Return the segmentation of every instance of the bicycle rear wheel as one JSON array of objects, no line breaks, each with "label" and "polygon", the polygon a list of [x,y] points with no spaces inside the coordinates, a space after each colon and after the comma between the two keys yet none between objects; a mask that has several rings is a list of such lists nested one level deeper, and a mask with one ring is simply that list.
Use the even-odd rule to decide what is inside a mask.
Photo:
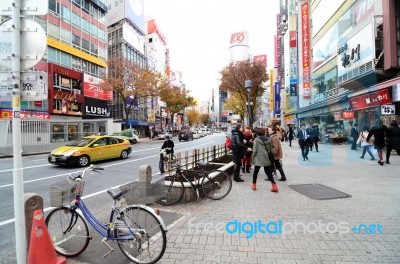
[{"label": "bicycle rear wheel", "polygon": [[67,207],[62,207],[54,210],[50,212],[45,221],[47,226],[50,237],[57,253],[64,256],[68,257],[72,257],[76,256],[80,254],[86,249],[88,245],[90,240],[90,236],[88,227],[86,222],[81,215]]},{"label": "bicycle rear wheel", "polygon": [[128,240],[118,240],[118,246],[126,257],[130,260],[135,263],[150,264],[155,263],[161,259],[165,251],[166,245],[166,233],[160,221],[153,212],[152,213],[147,209],[140,206],[129,206],[121,212],[121,221],[126,224],[120,223],[118,230],[118,237],[123,238],[124,235],[128,235],[132,232],[134,235],[134,239]]},{"label": "bicycle rear wheel", "polygon": [[166,206],[172,205],[176,203],[181,200],[184,194],[184,184],[175,175],[173,176],[167,176],[165,177],[166,185],[165,195],[158,200],[156,202],[160,204]]},{"label": "bicycle rear wheel", "polygon": [[207,197],[214,200],[218,200],[223,198],[227,196],[231,190],[232,186],[232,181],[229,175],[222,171],[217,170],[213,170],[215,171],[208,172],[206,176],[202,179],[201,186],[203,191],[206,197]]}]

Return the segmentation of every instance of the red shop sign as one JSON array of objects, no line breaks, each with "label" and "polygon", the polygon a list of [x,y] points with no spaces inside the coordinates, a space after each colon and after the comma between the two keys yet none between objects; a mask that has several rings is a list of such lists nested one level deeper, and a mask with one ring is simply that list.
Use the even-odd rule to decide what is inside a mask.
[{"label": "red shop sign", "polygon": [[345,119],[353,119],[354,117],[354,111],[343,111],[342,114],[342,118]]},{"label": "red shop sign", "polygon": [[390,93],[388,89],[384,89],[379,91],[349,99],[353,110],[363,109],[381,105],[388,104],[392,103],[392,99]]}]

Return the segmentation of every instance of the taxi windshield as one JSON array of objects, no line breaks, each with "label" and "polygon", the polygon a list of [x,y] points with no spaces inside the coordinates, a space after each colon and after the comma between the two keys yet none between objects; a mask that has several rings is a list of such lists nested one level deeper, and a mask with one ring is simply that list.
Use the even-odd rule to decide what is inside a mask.
[{"label": "taxi windshield", "polygon": [[70,146],[83,147],[89,144],[95,140],[95,138],[84,138],[82,139],[73,141],[67,144],[66,145],[66,146]]}]

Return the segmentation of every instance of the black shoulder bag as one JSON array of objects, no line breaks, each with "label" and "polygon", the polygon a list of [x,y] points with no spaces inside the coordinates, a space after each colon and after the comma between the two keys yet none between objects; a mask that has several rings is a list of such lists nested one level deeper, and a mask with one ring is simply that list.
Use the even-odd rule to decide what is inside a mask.
[{"label": "black shoulder bag", "polygon": [[274,153],[273,155],[272,151],[268,151],[268,149],[265,143],[265,141],[263,141],[263,144],[268,154],[268,158],[270,161],[272,166],[274,164],[275,160]]}]

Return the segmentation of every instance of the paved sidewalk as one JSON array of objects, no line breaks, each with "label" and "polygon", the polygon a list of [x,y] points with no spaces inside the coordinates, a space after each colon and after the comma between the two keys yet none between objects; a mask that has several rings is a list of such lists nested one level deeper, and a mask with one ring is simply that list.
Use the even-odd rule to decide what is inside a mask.
[{"label": "paved sidewalk", "polygon": [[[279,193],[270,193],[271,186],[269,182],[264,181],[264,173],[260,172],[256,191],[251,190],[251,174],[243,174],[245,183],[234,183],[231,193],[225,198],[219,201],[213,201],[206,199],[196,202],[160,208],[185,214],[170,229],[167,234],[168,242],[166,252],[159,264],[174,263],[180,264],[189,263],[272,263],[276,264],[341,263],[400,263],[400,228],[398,224],[400,215],[400,157],[394,155],[391,159],[392,165],[379,166],[375,161],[359,159],[361,151],[352,151],[348,145],[320,145],[320,153],[310,152],[308,161],[300,160],[300,149],[294,141],[292,149],[284,142],[284,169],[288,178],[288,182],[278,182]],[[230,234],[225,229],[226,224],[235,221],[239,223],[260,221],[265,224],[272,221],[276,223],[280,220],[287,225],[294,222],[308,224],[309,232],[305,234],[302,229],[297,233],[285,234],[263,234],[259,232],[248,238],[250,232]],[[319,183],[349,194],[351,198],[327,200],[313,200],[292,190],[287,186],[304,183]],[[342,231],[344,226],[350,228],[362,224],[368,226],[372,224],[381,225],[383,234],[368,234],[351,230],[346,233],[335,232],[335,227]],[[314,232],[315,224],[329,224],[329,232]],[[80,263],[79,258],[68,260],[68,263]],[[371,228],[371,232],[379,230]],[[274,230],[272,224],[269,230]]]},{"label": "paved sidewalk", "polygon": [[[300,151],[296,143],[290,148],[284,142],[284,168],[288,179],[287,183],[278,182],[280,193],[270,193],[270,183],[263,181],[264,173],[259,173],[258,188],[256,192],[251,189],[251,174],[244,174],[245,183],[235,183],[229,196],[219,201],[202,200],[198,204],[197,208],[173,227],[168,234],[168,243],[166,252],[160,263],[277,263],[281,264],[330,263],[400,263],[400,228],[398,224],[400,213],[400,157],[393,156],[391,165],[380,166],[374,161],[359,159],[361,151],[351,151],[347,145],[320,145],[320,153],[310,152],[308,161],[303,162],[299,155]],[[358,234],[351,230],[348,234],[331,233],[289,234],[284,238],[278,234],[256,234],[247,240],[246,234],[230,234],[224,230],[226,224],[234,220],[254,222],[260,220],[264,223],[281,220],[287,222],[301,221],[305,223],[315,222],[330,223],[348,222],[349,227],[357,226],[361,224],[379,224],[383,226],[383,234]],[[352,198],[329,200],[312,200],[290,189],[289,184],[319,183],[352,195]]]}]

